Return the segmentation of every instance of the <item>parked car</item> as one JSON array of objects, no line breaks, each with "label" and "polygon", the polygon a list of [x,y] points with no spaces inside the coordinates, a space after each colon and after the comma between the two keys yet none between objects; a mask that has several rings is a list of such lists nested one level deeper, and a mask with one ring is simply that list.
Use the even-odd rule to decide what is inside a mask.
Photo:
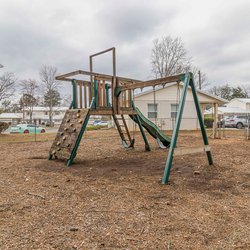
[{"label": "parked car", "polygon": [[49,121],[44,121],[40,124],[47,126],[45,127],[53,127],[55,124],[54,120],[51,124]]},{"label": "parked car", "polygon": [[246,126],[248,125],[248,117],[245,115],[234,115],[226,117],[225,117],[223,122],[225,123],[225,127],[232,127],[236,128],[241,129]]},{"label": "parked car", "polygon": [[93,123],[93,126],[108,126],[108,122],[106,121],[99,120],[95,120]]},{"label": "parked car", "polygon": [[44,128],[37,126],[33,124],[19,124],[15,126],[12,126],[10,129],[10,133],[26,133],[24,134],[33,133],[44,133],[46,132]]}]

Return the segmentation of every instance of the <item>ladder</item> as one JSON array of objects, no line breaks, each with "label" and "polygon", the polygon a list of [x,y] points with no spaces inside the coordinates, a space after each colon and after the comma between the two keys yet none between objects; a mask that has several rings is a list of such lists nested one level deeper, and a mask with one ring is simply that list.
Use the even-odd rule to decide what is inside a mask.
[{"label": "ladder", "polygon": [[135,140],[131,138],[131,136],[127,125],[125,120],[124,115],[116,115],[114,114],[112,115],[116,126],[122,141],[122,144],[124,148],[133,148]]}]

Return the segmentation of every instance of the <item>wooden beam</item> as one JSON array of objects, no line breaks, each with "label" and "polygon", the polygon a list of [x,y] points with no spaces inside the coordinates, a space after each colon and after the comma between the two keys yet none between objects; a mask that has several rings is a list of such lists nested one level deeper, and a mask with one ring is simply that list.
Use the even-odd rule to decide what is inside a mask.
[{"label": "wooden beam", "polygon": [[124,83],[126,82],[121,81],[120,87],[122,91],[130,89],[142,88],[152,86],[160,85],[164,85],[168,83],[177,82],[181,81],[184,75],[185,74],[179,74],[181,75],[172,76],[156,79],[151,80],[142,82],[128,83]]},{"label": "wooden beam", "polygon": [[106,53],[115,49],[115,47],[114,47],[107,49],[91,55],[89,56],[92,57],[100,55]]},{"label": "wooden beam", "polygon": [[214,115],[213,120],[214,118],[213,127],[213,131],[212,138],[215,139],[216,139],[217,135],[217,131],[218,117],[218,104],[216,103],[214,103]]},{"label": "wooden beam", "polygon": [[112,115],[113,113],[113,109],[111,108],[103,108],[97,107],[99,108],[90,110],[90,115]]},{"label": "wooden beam", "polygon": [[[112,81],[113,75],[103,74],[89,71],[77,70],[79,71],[75,71],[68,73],[62,75],[56,76],[56,80],[67,81],[71,81],[73,80],[67,77],[70,77],[78,75],[84,75],[98,77],[103,80],[107,80]],[[121,77],[117,76],[118,79],[125,82],[134,82],[138,83],[142,82],[142,81],[134,79],[123,77]]]},{"label": "wooden beam", "polygon": [[190,154],[192,154],[204,152],[211,151],[211,147],[208,145],[204,145],[206,146],[198,147],[185,147],[175,148],[174,150],[174,154],[172,155],[176,156]]}]

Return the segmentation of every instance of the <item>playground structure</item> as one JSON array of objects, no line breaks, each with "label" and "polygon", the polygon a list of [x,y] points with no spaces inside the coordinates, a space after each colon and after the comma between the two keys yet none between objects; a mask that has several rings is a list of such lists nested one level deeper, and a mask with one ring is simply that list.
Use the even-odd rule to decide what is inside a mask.
[{"label": "playground structure", "polygon": [[[67,160],[67,166],[71,165],[75,157],[81,140],[88,123],[90,115],[108,115],[112,116],[122,141],[122,145],[126,148],[133,148],[135,142],[131,135],[125,120],[124,116],[127,115],[138,125],[145,144],[145,150],[150,151],[151,149],[145,133],[144,128],[153,137],[154,137],[161,148],[169,147],[168,155],[162,182],[164,184],[168,183],[172,162],[174,156],[192,153],[205,152],[207,156],[209,165],[213,165],[212,157],[197,95],[193,79],[192,73],[181,74],[162,78],[145,81],[138,80],[122,77],[116,75],[116,59],[115,48],[111,48],[89,56],[90,71],[79,70],[55,77],[58,80],[72,82],[73,94],[72,102],[68,111],[66,112],[55,139],[51,147],[49,154],[49,159],[58,158]],[[167,136],[152,122],[146,118],[134,104],[133,96],[135,89],[142,89],[146,87],[155,87],[160,85],[164,86],[173,82],[182,82],[183,86],[172,139]],[[176,148],[178,135],[187,93],[189,87],[191,88],[203,139],[204,147],[186,148]],[[93,72],[93,57],[112,51],[113,67],[113,75],[102,74]],[[89,77],[89,81],[80,79],[79,76],[85,76]]]}]

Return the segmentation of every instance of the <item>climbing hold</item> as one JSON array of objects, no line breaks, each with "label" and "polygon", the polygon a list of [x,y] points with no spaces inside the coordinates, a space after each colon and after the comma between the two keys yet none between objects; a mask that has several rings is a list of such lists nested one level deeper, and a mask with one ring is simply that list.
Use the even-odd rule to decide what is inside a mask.
[{"label": "climbing hold", "polygon": [[82,123],[82,120],[80,119],[79,118],[78,123]]},{"label": "climbing hold", "polygon": [[70,147],[70,143],[69,144],[68,142],[67,147]]},{"label": "climbing hold", "polygon": [[56,151],[54,149],[52,152],[52,155],[55,155],[56,153]]},{"label": "climbing hold", "polygon": [[65,129],[64,127],[64,131],[67,131],[68,130],[67,126]]},{"label": "climbing hold", "polygon": [[80,116],[79,112],[77,115],[77,118],[81,117]]},{"label": "climbing hold", "polygon": [[81,110],[79,109],[77,111],[79,114]]},{"label": "climbing hold", "polygon": [[74,127],[73,132],[76,132],[76,128],[75,129]]},{"label": "climbing hold", "polygon": [[62,148],[57,148],[57,151],[60,151],[61,149]]},{"label": "climbing hold", "polygon": [[66,140],[66,136],[63,136],[63,140]]},{"label": "climbing hold", "polygon": [[67,123],[70,122],[70,119],[67,119],[66,121]]},{"label": "climbing hold", "polygon": [[71,123],[70,126],[71,127],[75,124]]},{"label": "climbing hold", "polygon": [[57,147],[58,146],[62,143],[58,141],[57,143]]},{"label": "climbing hold", "polygon": [[62,132],[60,132],[60,136],[63,136],[65,134]]}]

